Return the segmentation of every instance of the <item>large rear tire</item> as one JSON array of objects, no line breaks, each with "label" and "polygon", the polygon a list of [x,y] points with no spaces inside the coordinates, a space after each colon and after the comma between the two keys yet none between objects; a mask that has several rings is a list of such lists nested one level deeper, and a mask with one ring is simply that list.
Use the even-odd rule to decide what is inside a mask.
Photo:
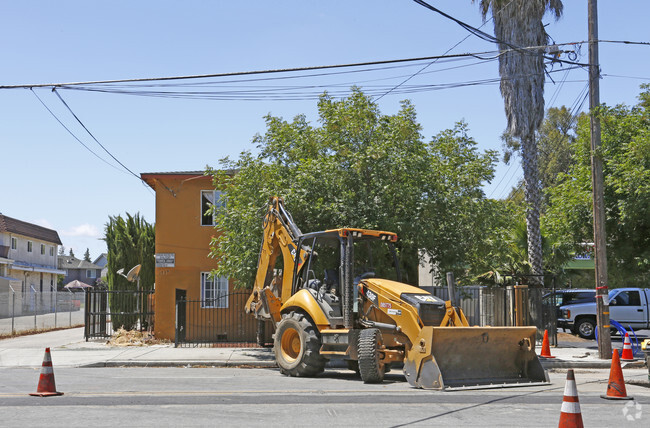
[{"label": "large rear tire", "polygon": [[274,337],[274,351],[276,360],[281,372],[286,375],[308,377],[323,372],[326,361],[319,353],[321,343],[315,327],[303,313],[291,312],[283,315]]},{"label": "large rear tire", "polygon": [[358,349],[358,364],[361,377],[364,383],[380,383],[384,380],[385,366],[381,361],[380,350],[383,345],[381,332],[375,328],[362,329],[359,336]]}]

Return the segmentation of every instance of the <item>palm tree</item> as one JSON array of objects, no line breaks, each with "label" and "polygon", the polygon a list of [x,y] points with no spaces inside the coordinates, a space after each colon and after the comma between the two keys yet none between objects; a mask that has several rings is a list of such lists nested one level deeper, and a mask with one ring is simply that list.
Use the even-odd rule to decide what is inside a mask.
[{"label": "palm tree", "polygon": [[484,20],[490,11],[494,21],[494,30],[496,38],[500,40],[499,74],[501,78],[500,89],[503,97],[508,124],[508,132],[514,137],[520,139],[527,209],[526,217],[528,257],[532,270],[531,284],[543,285],[542,244],[540,226],[540,203],[541,199],[538,175],[537,147],[535,140],[535,132],[540,126],[544,117],[544,64],[543,49],[512,49],[513,46],[525,48],[546,45],[549,39],[542,22],[543,15],[550,10],[558,20],[564,7],[561,0],[480,0],[479,4]]}]

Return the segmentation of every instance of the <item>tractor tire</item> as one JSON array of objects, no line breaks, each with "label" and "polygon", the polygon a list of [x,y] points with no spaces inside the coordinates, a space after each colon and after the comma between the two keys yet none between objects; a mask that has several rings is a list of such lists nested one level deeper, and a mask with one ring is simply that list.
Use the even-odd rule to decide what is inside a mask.
[{"label": "tractor tire", "polygon": [[576,321],[575,331],[581,338],[586,339],[595,339],[596,322],[590,318],[582,318]]},{"label": "tractor tire", "polygon": [[382,335],[378,328],[369,328],[361,330],[358,343],[358,363],[361,379],[366,383],[380,383],[384,380],[385,367],[381,360],[379,350],[382,346]]},{"label": "tractor tire", "polygon": [[326,361],[319,353],[321,342],[314,324],[303,314],[296,311],[283,314],[274,336],[274,352],[276,360],[282,374],[290,376],[310,377],[321,373],[324,369]]}]

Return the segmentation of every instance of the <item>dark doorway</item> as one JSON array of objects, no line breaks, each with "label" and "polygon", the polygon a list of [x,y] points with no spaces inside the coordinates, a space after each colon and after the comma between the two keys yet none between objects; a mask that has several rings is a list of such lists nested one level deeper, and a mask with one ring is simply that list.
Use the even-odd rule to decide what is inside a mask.
[{"label": "dark doorway", "polygon": [[182,289],[175,289],[176,315],[176,326],[175,339],[176,343],[185,341],[186,327],[186,290]]}]

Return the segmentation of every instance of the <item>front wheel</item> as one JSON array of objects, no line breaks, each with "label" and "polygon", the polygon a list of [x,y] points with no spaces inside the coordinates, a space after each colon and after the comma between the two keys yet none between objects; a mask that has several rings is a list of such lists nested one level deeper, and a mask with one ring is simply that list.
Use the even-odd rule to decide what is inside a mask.
[{"label": "front wheel", "polygon": [[291,312],[287,314],[283,314],[282,319],[279,323],[274,338],[274,354],[281,373],[292,376],[314,376],[324,370],[326,360],[320,355],[319,350],[321,345],[320,340],[315,327],[311,322],[304,314],[296,312]]},{"label": "front wheel", "polygon": [[581,338],[588,339],[592,339],[595,337],[595,333],[596,325],[594,320],[587,318],[583,318],[576,322],[576,325],[575,329],[577,333]]},{"label": "front wheel", "polygon": [[380,350],[383,346],[383,342],[381,332],[376,328],[368,328],[361,331],[359,336],[358,349],[358,363],[360,375],[364,383],[380,383],[384,380],[385,366],[381,361]]}]

